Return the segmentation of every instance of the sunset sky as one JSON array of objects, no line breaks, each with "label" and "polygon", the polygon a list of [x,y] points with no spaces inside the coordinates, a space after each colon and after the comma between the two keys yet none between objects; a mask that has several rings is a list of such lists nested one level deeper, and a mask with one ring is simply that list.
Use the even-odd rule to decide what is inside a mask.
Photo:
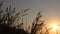
[{"label": "sunset sky", "polygon": [[[42,20],[45,20],[46,25],[50,25],[49,26],[52,24],[57,23],[59,26],[60,22],[60,0],[4,0],[3,7],[4,8],[5,8],[11,4],[13,6],[11,7],[16,7],[18,12],[19,11],[22,9],[25,9],[30,8],[30,10],[28,10],[28,14],[30,14],[26,17],[28,17],[27,20],[29,21],[27,21],[30,26],[36,16],[36,13],[37,15],[38,11],[42,11],[42,16],[43,14]],[[0,0],[1,3],[2,0]],[[25,19],[25,18],[24,17],[24,19]]]}]

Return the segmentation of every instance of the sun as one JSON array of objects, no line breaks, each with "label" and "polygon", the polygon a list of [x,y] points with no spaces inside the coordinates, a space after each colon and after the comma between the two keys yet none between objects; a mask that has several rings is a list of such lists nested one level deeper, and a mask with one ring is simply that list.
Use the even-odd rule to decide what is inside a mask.
[{"label": "sun", "polygon": [[59,29],[58,28],[58,27],[55,23],[53,26],[52,24],[52,29],[55,30]]}]

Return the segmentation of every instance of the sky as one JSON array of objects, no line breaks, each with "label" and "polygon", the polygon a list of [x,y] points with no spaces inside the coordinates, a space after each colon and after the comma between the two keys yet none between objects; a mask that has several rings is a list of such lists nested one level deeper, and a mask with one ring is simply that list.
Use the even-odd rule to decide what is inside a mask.
[{"label": "sky", "polygon": [[[23,9],[30,8],[30,10],[28,10],[28,14],[30,15],[27,16],[27,20],[29,21],[27,21],[30,26],[31,24],[35,18],[37,13],[39,12],[37,11],[42,11],[42,16],[43,14],[42,20],[45,20],[45,22],[48,26],[49,25],[54,22],[59,23],[60,25],[59,21],[60,23],[59,19],[60,21],[60,0],[4,0],[3,8],[4,8],[10,5],[11,3],[12,7],[16,7],[19,12],[22,8]],[[0,1],[1,1],[2,0],[0,0]]]}]

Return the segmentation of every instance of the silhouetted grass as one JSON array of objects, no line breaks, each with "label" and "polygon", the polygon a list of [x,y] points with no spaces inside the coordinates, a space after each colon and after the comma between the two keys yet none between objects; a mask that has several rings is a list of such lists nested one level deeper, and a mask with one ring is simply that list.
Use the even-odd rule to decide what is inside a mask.
[{"label": "silhouetted grass", "polygon": [[[1,8],[2,7],[3,1],[0,3],[0,34],[37,34],[38,31],[40,31],[39,34],[43,34],[42,28],[45,26],[44,21],[40,20],[41,19],[42,15],[41,15],[41,11],[38,12],[37,16],[33,22],[32,24],[32,27],[31,27],[31,33],[28,32],[29,29],[30,29],[30,26],[28,27],[28,30],[26,31],[24,30],[24,28],[21,28],[21,27],[24,27],[22,26],[24,24],[22,19],[22,23],[20,23],[18,22],[20,18],[20,16],[22,15],[23,16],[27,14],[23,14],[23,13],[27,12],[27,10],[29,10],[30,8],[27,8],[27,9],[23,10],[23,13],[21,14],[21,12],[15,13],[16,10],[16,8],[12,8],[11,5],[4,10]],[[44,33],[44,34],[49,34],[49,32],[48,31],[47,28],[45,28],[47,32]],[[13,25],[14,23],[18,23],[18,25],[16,26]],[[18,27],[17,29],[16,27]],[[13,28],[12,25],[13,25]],[[20,15],[21,14],[21,15]],[[23,15],[22,15],[23,14]]]}]

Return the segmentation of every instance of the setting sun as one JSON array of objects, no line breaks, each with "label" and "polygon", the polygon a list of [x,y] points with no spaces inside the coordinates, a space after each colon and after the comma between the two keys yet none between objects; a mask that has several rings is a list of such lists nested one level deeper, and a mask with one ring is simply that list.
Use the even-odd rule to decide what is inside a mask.
[{"label": "setting sun", "polygon": [[58,28],[58,27],[55,23],[53,26],[52,24],[52,29],[55,30],[59,29]]}]

